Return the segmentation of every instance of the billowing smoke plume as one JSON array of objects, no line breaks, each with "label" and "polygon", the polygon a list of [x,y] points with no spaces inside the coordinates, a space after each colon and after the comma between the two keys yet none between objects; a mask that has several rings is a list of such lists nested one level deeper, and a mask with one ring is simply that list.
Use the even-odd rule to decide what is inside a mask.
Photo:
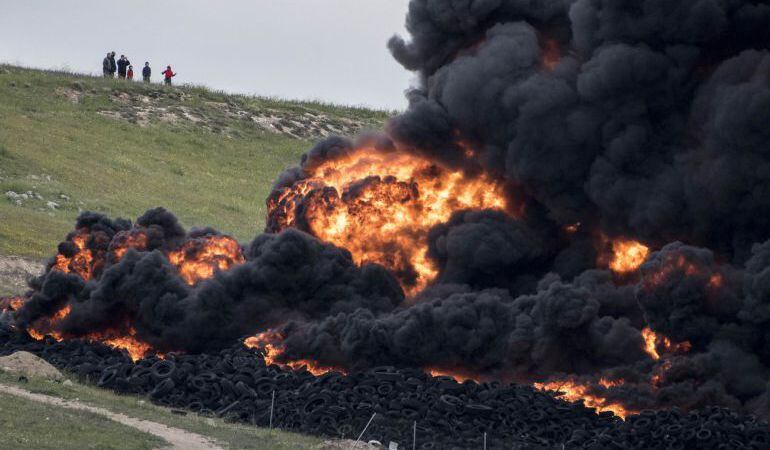
[{"label": "billowing smoke plume", "polygon": [[549,216],[561,224],[599,222],[603,230],[612,235],[630,235],[659,247],[676,239],[710,247],[725,256],[745,260],[752,244],[767,237],[770,197],[766,191],[770,129],[766,125],[770,108],[770,4],[765,1],[727,1],[620,2],[607,0],[550,1],[447,1],[413,0],[407,22],[412,41],[395,38],[389,44],[397,61],[423,75],[423,85],[411,92],[410,110],[390,122],[390,133],[404,145],[412,145],[450,164],[462,161],[463,151],[454,138],[459,135],[475,144],[478,164],[520,184],[533,201],[546,206]]},{"label": "billowing smoke plume", "polygon": [[[525,380],[568,379],[631,409],[677,405],[691,407],[715,403],[766,413],[768,359],[763,275],[770,263],[765,244],[752,248],[770,237],[770,126],[770,1],[619,2],[603,0],[551,1],[411,1],[407,23],[410,39],[393,38],[388,45],[398,62],[420,75],[420,85],[409,92],[409,109],[388,123],[389,146],[472,176],[481,172],[508,185],[509,211],[459,211],[429,231],[427,254],[439,272],[431,287],[390,313],[360,310],[315,321],[293,321],[278,330],[279,360],[312,360],[331,367],[361,368],[384,364],[437,368],[478,378],[492,377]],[[632,239],[660,251],[649,256],[641,270],[609,273],[606,254],[616,239]],[[316,151],[277,183],[274,197],[284,196],[287,188],[314,174],[305,167],[337,159],[338,155]],[[317,148],[343,149],[357,145],[331,140]],[[300,228],[307,195],[294,208]]]},{"label": "billowing smoke plume", "polygon": [[642,359],[644,355],[642,337],[627,319],[600,315],[601,303],[582,283],[592,284],[600,273],[591,273],[575,283],[565,283],[556,277],[544,279],[535,294],[521,296],[515,299],[505,290],[473,291],[442,286],[424,292],[413,305],[385,315],[359,310],[351,314],[339,314],[314,325],[290,324],[282,331],[286,335],[284,359],[313,359],[325,365],[357,368],[370,367],[381,363],[453,370],[486,376],[501,375],[522,380],[546,376],[555,372],[592,373],[601,368]]},{"label": "billowing smoke plume", "polygon": [[[220,271],[216,259],[206,259],[207,253],[217,249],[211,242],[200,238],[220,235],[211,229],[186,232],[171,213],[159,208],[143,215],[132,229],[128,221],[112,222],[100,215],[85,212],[77,221],[78,230],[59,246],[61,253],[53,260],[45,274],[33,282],[34,292],[15,317],[19,325],[66,337],[133,337],[159,351],[192,351],[216,350],[231,345],[237,339],[280,325],[288,319],[308,320],[342,312],[349,313],[361,307],[375,312],[390,311],[403,300],[403,294],[395,279],[380,266],[370,265],[356,266],[347,251],[321,242],[300,231],[289,230],[279,235],[259,235],[245,251],[241,262],[228,270]],[[209,271],[205,277],[187,279],[183,276],[190,267]],[[86,272],[96,274],[88,278],[73,269],[87,255]],[[118,229],[125,234],[114,238],[112,251],[107,253],[110,242],[104,239]],[[128,242],[127,236],[134,236],[133,242],[119,253],[116,246]],[[70,255],[69,265],[56,266],[64,255]],[[80,247],[70,240],[75,236],[85,236]],[[233,252],[241,252],[237,244]],[[64,310],[59,318],[56,313]]]},{"label": "billowing smoke plume", "polygon": [[243,250],[234,240],[207,228],[186,233],[166,210],[152,210],[133,224],[84,214],[16,318],[20,326],[67,337],[130,336],[157,350],[210,351],[247,334],[259,334],[275,362],[310,361],[320,366],[355,370],[386,364],[432,369],[479,378],[536,382],[548,387],[576,386],[598,406],[619,405],[626,411],[675,406],[691,408],[717,403],[770,417],[770,177],[770,1],[699,0],[682,1],[546,0],[411,0],[407,22],[410,39],[393,38],[388,45],[398,62],[419,74],[420,84],[409,92],[409,109],[389,122],[386,133],[352,140],[334,136],[315,145],[296,167],[281,173],[268,200],[267,230]]}]

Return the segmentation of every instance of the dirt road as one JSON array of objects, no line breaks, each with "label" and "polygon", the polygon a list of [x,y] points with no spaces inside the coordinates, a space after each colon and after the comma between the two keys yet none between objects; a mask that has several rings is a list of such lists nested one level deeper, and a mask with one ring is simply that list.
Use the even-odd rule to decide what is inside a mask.
[{"label": "dirt road", "polygon": [[76,401],[63,399],[47,395],[30,392],[15,386],[0,384],[0,392],[64,408],[86,411],[101,415],[119,423],[156,436],[163,439],[169,443],[171,447],[164,447],[165,449],[180,450],[223,450],[220,446],[210,438],[184,430],[167,426],[163,424],[142,419],[135,418],[119,413],[115,413],[106,409],[92,406]]}]

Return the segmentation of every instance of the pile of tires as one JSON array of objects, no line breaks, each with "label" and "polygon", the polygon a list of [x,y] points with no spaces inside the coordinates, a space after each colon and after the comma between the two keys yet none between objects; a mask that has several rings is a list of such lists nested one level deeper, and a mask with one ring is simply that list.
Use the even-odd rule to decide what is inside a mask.
[{"label": "pile of tires", "polygon": [[381,367],[364,372],[345,375],[332,372],[317,377],[306,371],[289,371],[266,365],[258,351],[237,345],[215,354],[168,354],[164,359],[152,357],[132,362],[125,353],[100,344],[80,341],[35,341],[12,330],[0,329],[0,355],[22,350],[35,353],[57,367],[85,381],[120,393],[147,396],[155,403],[225,420],[279,428],[320,436],[354,438],[369,424],[364,438],[398,442],[410,449],[414,435],[419,449],[482,448],[485,438],[487,448],[586,448],[769,448],[770,428],[752,417],[717,408],[685,413],[677,410],[643,412],[624,421],[608,413],[599,414],[583,405],[568,403],[527,386],[496,383],[457,382],[451,378],[430,376],[419,370]]}]

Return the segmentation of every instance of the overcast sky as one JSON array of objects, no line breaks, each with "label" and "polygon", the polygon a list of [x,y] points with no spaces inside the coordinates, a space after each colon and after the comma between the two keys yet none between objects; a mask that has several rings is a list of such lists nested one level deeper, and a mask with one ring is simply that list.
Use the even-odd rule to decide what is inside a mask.
[{"label": "overcast sky", "polygon": [[338,103],[396,109],[406,107],[403,92],[415,78],[393,60],[386,48],[387,39],[395,33],[405,35],[404,22],[408,0],[138,0],[123,1],[102,0],[0,0],[0,61],[32,67],[65,69],[94,74],[101,73],[101,61],[110,49],[127,55],[138,72],[145,61],[151,62],[155,78],[170,63],[178,75],[175,82],[201,84],[224,91],[304,99],[319,99]]}]

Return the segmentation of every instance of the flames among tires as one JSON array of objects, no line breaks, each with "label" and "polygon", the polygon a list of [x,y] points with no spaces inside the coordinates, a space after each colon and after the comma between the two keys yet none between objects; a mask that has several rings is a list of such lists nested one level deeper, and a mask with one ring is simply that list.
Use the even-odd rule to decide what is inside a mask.
[{"label": "flames among tires", "polygon": [[210,228],[185,230],[171,213],[158,207],[131,221],[84,212],[26,296],[3,301],[5,323],[43,343],[83,341],[125,350],[133,359],[214,354],[242,342],[259,349],[271,365],[323,377],[352,376],[383,366],[431,372],[482,383],[517,382],[589,405],[601,414],[652,422],[648,411],[719,406],[767,418],[769,358],[770,192],[767,188],[770,96],[770,7],[762,2],[659,2],[640,8],[630,3],[584,0],[556,2],[445,2],[411,0],[408,21],[412,39],[393,38],[388,45],[398,62],[419,74],[420,84],[409,93],[409,109],[389,120],[385,132],[351,139],[332,137],[319,142],[294,166],[279,175],[267,200],[266,230],[245,244]]}]

